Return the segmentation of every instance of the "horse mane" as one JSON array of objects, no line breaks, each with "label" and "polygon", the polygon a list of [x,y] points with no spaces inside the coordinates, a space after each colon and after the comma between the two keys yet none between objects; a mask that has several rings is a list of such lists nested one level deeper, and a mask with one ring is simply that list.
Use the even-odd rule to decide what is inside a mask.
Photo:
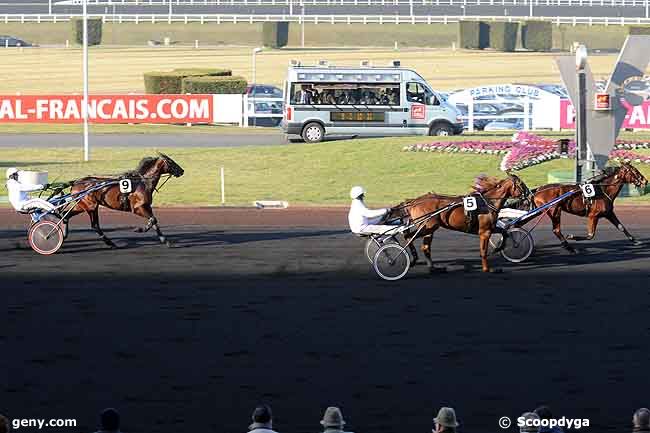
[{"label": "horse mane", "polygon": [[129,176],[136,176],[141,175],[148,170],[155,164],[158,158],[154,157],[143,157],[140,161],[135,169],[123,173],[122,176],[128,177]]},{"label": "horse mane", "polygon": [[489,176],[484,174],[481,174],[476,177],[472,188],[477,192],[484,192],[491,189],[495,188],[501,181],[501,180],[493,176]]}]

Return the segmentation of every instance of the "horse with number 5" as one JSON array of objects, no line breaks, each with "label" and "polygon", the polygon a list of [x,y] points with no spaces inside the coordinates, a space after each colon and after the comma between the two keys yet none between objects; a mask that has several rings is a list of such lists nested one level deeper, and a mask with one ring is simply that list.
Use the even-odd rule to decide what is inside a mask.
[{"label": "horse with number 5", "polygon": [[[148,157],[141,160],[136,170],[124,173],[118,177],[119,183],[111,185],[87,195],[77,204],[68,217],[85,212],[89,215],[91,226],[105,243],[112,248],[117,248],[112,240],[105,235],[100,226],[99,219],[99,207],[102,206],[114,210],[133,213],[148,220],[146,226],[135,231],[146,232],[154,227],[161,243],[171,247],[171,242],[166,239],[161,230],[152,209],[153,193],[159,190],[170,177],[181,177],[184,173],[183,168],[167,155],[159,153],[157,157]],[[75,181],[70,189],[72,193],[82,191],[111,178],[103,177],[86,177]],[[168,177],[159,188],[159,182],[164,175]]]},{"label": "horse with number 5", "polygon": [[[422,237],[422,251],[428,266],[431,270],[435,270],[431,257],[431,245],[435,231],[440,228],[479,235],[480,241],[480,252],[483,272],[488,272],[492,271],[487,261],[489,240],[496,223],[498,213],[508,198],[520,198],[525,192],[525,185],[517,176],[510,174],[506,179],[500,180],[496,178],[482,175],[476,178],[473,192],[467,196],[453,196],[430,193],[415,199],[406,201],[392,210],[391,214],[402,218],[406,217],[412,221],[434,214],[439,209],[452,205],[451,209],[442,212],[428,219],[424,228],[414,233],[405,232],[404,235],[411,248],[412,244],[410,240],[413,236]],[[411,251],[414,261],[417,261],[417,253],[412,246]]]},{"label": "horse with number 5", "polygon": [[[572,253],[576,253],[575,249],[569,244],[567,240],[590,240],[594,238],[599,220],[605,218],[628,238],[633,243],[637,246],[641,243],[634,238],[620,221],[614,211],[614,202],[625,184],[633,184],[640,188],[646,188],[648,181],[639,170],[629,163],[624,163],[619,166],[605,168],[602,174],[590,180],[588,184],[583,185],[583,194],[575,194],[546,212],[552,223],[553,232],[560,241],[563,247]],[[539,187],[532,192],[532,200],[537,208],[564,194],[581,186],[576,184],[548,184]],[[561,227],[561,215],[563,211],[575,215],[587,218],[587,236],[562,235]]]}]

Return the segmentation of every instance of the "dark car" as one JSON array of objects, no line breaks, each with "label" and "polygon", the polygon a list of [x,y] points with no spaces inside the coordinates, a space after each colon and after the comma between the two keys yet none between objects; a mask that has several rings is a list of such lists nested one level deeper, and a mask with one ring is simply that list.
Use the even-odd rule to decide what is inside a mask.
[{"label": "dark car", "polygon": [[250,97],[261,98],[283,98],[282,90],[276,87],[268,85],[252,85],[247,87],[246,92]]},{"label": "dark car", "polygon": [[4,35],[0,35],[0,47],[29,47],[33,46],[32,44],[21,39],[10,36]]}]

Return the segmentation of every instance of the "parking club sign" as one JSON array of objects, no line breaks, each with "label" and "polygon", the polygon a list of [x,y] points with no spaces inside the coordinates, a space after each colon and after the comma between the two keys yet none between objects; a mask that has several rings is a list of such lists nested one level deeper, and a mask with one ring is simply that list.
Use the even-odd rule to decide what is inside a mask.
[{"label": "parking club sign", "polygon": [[411,109],[411,119],[425,119],[426,110],[426,106],[424,105],[413,105]]}]

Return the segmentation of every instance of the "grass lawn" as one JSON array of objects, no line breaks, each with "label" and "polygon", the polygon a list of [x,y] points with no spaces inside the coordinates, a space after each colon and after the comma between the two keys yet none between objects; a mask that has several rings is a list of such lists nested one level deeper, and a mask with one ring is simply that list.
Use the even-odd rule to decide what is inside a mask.
[{"label": "grass lawn", "polygon": [[[440,90],[473,87],[479,85],[503,83],[560,83],[560,76],[555,64],[555,53],[453,51],[449,49],[412,49],[396,51],[385,49],[293,49],[269,50],[257,55],[257,82],[282,86],[290,59],[300,59],[305,64],[316,64],[319,59],[327,59],[336,65],[359,66],[359,59],[368,59],[375,65],[388,65],[393,59],[400,59],[403,66],[415,69],[434,87]],[[243,76],[252,82],[251,48],[205,48],[197,49],[177,47],[157,48],[111,48],[97,47],[90,49],[90,92],[95,93],[144,92],[143,73],[147,71],[187,67],[222,67],[232,69],[234,74]],[[79,48],[36,48],[20,50],[13,49],[3,50],[3,64],[11,66],[0,79],[0,94],[43,94],[80,92],[82,88],[82,54]],[[596,78],[603,78],[610,74],[616,59],[616,54],[590,56],[590,64]]]},{"label": "grass lawn", "polygon": [[[370,205],[394,204],[433,190],[444,193],[461,194],[467,192],[475,176],[480,173],[503,176],[498,168],[501,157],[473,155],[401,152],[402,146],[427,140],[421,137],[340,141],[311,145],[293,145],[212,149],[208,148],[181,148],[164,150],[187,170],[184,177],[170,181],[156,198],[157,205],[220,205],[219,167],[226,167],[226,205],[250,205],[255,199],[270,199],[287,200],[293,205],[342,205],[348,203],[347,195],[351,185],[362,184],[367,188]],[[93,162],[85,163],[79,162],[82,156],[80,149],[2,149],[0,151],[0,168],[14,166],[50,171],[50,181],[73,179],[84,175],[115,174],[135,167],[141,157],[154,154],[154,149],[100,148],[93,151]],[[521,176],[531,187],[545,183],[547,171],[555,169],[572,169],[572,160],[556,160],[521,171]],[[650,178],[650,167],[644,165],[639,168]],[[648,202],[644,197],[633,201]],[[0,195],[6,194],[5,189],[0,189]]]},{"label": "grass lawn", "polygon": [[[90,132],[93,134],[262,134],[276,131],[276,129],[270,128],[254,127],[242,128],[235,126],[193,125],[189,127],[185,125],[143,124],[90,124]],[[82,124],[50,124],[0,123],[0,134],[40,134],[49,133],[60,134],[81,134],[83,130]]]},{"label": "grass lawn", "polygon": [[[392,47],[397,42],[399,47],[450,47],[457,39],[458,25],[454,23],[446,24],[369,24],[365,25],[329,24],[305,24],[305,45],[309,47]],[[253,24],[241,23],[236,24],[192,23],[153,23],[142,23],[104,24],[103,28],[102,43],[106,45],[146,45],[148,40],[162,41],[167,36],[178,45],[193,45],[196,39],[201,45],[223,45],[260,46],[262,39],[262,23]],[[613,25],[609,26],[569,25],[553,26],[553,48],[567,50],[574,41],[585,43],[591,49],[619,49],[628,33],[628,26]],[[71,23],[56,23],[26,24],[14,23],[0,23],[0,34],[10,34],[40,45],[49,44],[65,44],[66,40],[72,40]],[[292,23],[289,30],[289,46],[295,47],[300,45],[301,37],[301,26]]]}]

